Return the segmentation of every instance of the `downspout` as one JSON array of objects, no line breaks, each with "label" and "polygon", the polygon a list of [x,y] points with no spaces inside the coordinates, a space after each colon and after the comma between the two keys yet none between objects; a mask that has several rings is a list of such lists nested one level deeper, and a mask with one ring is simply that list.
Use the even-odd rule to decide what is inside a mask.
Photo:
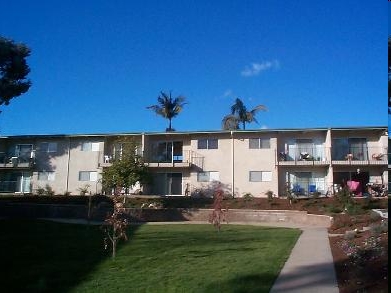
[{"label": "downspout", "polygon": [[71,138],[69,136],[68,141],[68,153],[67,164],[67,168],[66,185],[66,191],[67,195],[69,191],[69,171],[70,167],[69,169],[70,163],[70,151],[71,141],[70,143]]},{"label": "downspout", "polygon": [[231,131],[231,166],[231,193],[234,199],[235,195],[235,169],[234,158],[235,160],[234,151],[234,142],[233,131]]}]

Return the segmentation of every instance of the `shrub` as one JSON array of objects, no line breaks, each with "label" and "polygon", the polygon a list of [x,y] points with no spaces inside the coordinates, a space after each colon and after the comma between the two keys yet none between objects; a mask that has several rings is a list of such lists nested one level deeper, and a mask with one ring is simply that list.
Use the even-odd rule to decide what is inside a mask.
[{"label": "shrub", "polygon": [[352,202],[351,192],[349,191],[348,187],[345,187],[336,194],[336,196],[337,200],[341,203],[345,205],[346,205]]},{"label": "shrub", "polygon": [[326,206],[326,211],[329,213],[335,214],[340,213],[343,211],[340,207],[334,206],[336,205],[331,204],[331,205]]},{"label": "shrub", "polygon": [[243,194],[243,199],[246,201],[252,200],[253,199],[253,195],[251,193],[247,192]]},{"label": "shrub", "polygon": [[38,186],[38,188],[36,190],[36,195],[41,196],[45,195],[45,188],[44,188],[40,186]]},{"label": "shrub", "polygon": [[77,189],[80,193],[80,195],[84,196],[84,195],[88,194],[90,185],[89,184],[85,184],[84,186]]},{"label": "shrub", "polygon": [[361,206],[353,202],[348,202],[345,207],[348,214],[351,215],[357,215],[365,213]]},{"label": "shrub", "polygon": [[266,194],[269,202],[273,200],[273,191],[269,190],[264,194]]},{"label": "shrub", "polygon": [[38,186],[38,188],[36,190],[36,195],[41,196],[53,196],[55,193],[51,186],[48,184],[46,184],[45,187]]}]

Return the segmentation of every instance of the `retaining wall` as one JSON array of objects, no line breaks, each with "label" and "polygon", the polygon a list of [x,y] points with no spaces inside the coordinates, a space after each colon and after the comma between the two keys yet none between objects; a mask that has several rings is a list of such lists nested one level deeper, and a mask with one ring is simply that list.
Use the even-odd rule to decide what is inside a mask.
[{"label": "retaining wall", "polygon": [[[4,203],[0,205],[0,217],[15,218],[56,218],[85,219],[90,218],[91,220],[100,221],[104,220],[107,214],[111,212],[111,208],[106,204],[92,207],[89,214],[87,205],[64,205],[42,204],[10,203]],[[303,211],[279,210],[267,210],[231,209],[225,212],[225,217],[228,222],[242,222],[246,223],[269,222],[290,223],[325,227],[329,227],[332,222],[332,217],[321,215],[313,215]],[[131,221],[142,222],[177,221],[208,221],[209,217],[212,213],[212,209],[132,209],[128,208],[125,212]]]}]

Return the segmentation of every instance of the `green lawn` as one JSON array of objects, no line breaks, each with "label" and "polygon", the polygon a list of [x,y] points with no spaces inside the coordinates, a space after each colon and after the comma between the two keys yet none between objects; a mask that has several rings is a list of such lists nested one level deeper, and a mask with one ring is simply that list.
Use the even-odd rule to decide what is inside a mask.
[{"label": "green lawn", "polygon": [[130,240],[120,245],[116,260],[111,259],[110,252],[103,250],[102,232],[95,226],[76,225],[37,221],[21,221],[1,220],[0,255],[2,269],[1,292],[8,292],[229,292],[268,292],[300,234],[300,230],[247,226],[223,225],[220,234],[210,225],[149,225],[135,226],[129,229]]}]

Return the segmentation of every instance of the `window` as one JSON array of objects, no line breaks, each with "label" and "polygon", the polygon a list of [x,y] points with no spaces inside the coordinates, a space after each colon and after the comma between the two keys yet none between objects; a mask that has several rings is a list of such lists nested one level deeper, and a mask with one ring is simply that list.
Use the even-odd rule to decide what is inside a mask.
[{"label": "window", "polygon": [[57,152],[57,143],[55,142],[44,142],[42,143],[41,144],[40,151],[43,152],[51,153],[52,152]]},{"label": "window", "polygon": [[268,171],[250,171],[249,174],[249,181],[252,182],[268,182],[272,181],[272,172]]},{"label": "window", "polygon": [[86,143],[82,143],[81,150],[84,151],[99,151],[99,142],[84,142]]},{"label": "window", "polygon": [[368,151],[367,142],[366,138],[337,138],[332,141],[333,145],[332,150],[332,160],[345,160],[348,154],[351,154],[353,160],[368,160]]},{"label": "window", "polygon": [[249,148],[252,149],[266,149],[270,148],[270,139],[258,138],[250,138],[249,141]]},{"label": "window", "polygon": [[97,172],[95,171],[80,171],[79,174],[79,181],[97,181]]},{"label": "window", "polygon": [[218,139],[199,139],[198,142],[198,149],[218,149]]},{"label": "window", "polygon": [[206,172],[199,172],[197,175],[197,181],[200,182],[204,182],[219,181],[219,172],[215,171],[208,171]]},{"label": "window", "polygon": [[55,179],[55,172],[51,171],[39,171],[38,174],[38,180],[41,181],[54,181]]}]

